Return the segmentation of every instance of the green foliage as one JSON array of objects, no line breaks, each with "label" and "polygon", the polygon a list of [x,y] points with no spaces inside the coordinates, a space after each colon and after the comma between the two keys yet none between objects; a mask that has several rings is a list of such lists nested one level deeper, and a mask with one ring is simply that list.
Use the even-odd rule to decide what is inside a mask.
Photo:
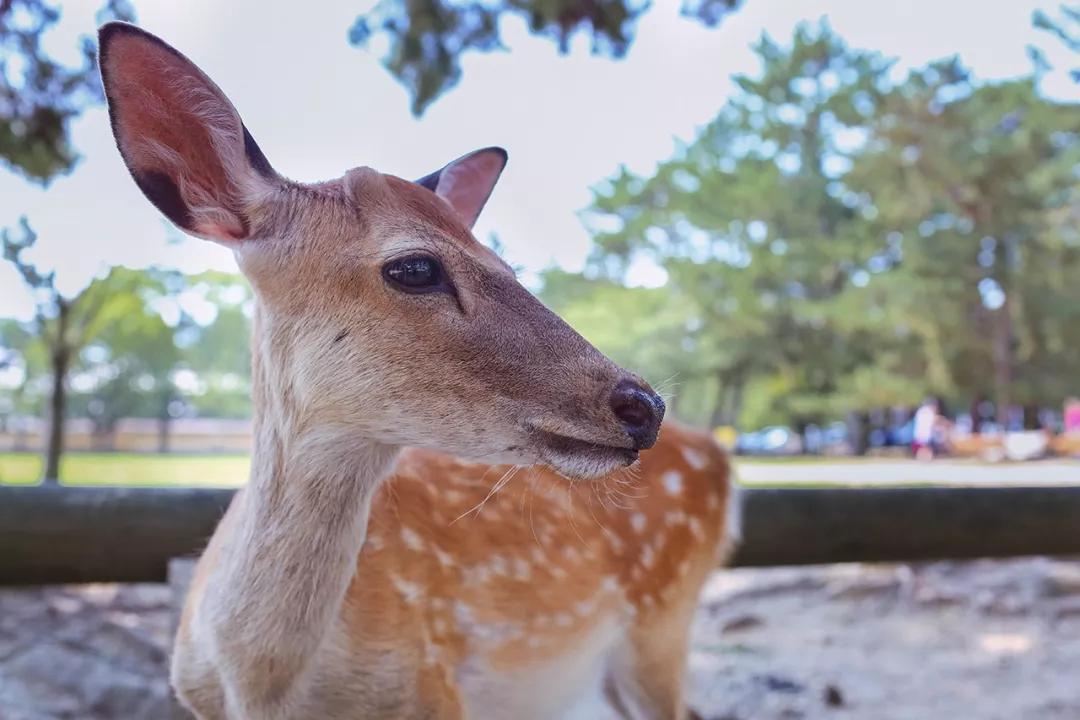
[{"label": "green foliage", "polygon": [[[91,283],[83,295],[100,294],[104,295],[95,321],[99,329],[80,354],[80,360],[74,371],[83,382],[81,396],[87,415],[94,420],[101,433],[111,432],[120,418],[130,416],[153,417],[168,420],[174,414],[172,404],[178,394],[171,377],[181,361],[181,355],[175,341],[176,328],[169,325],[155,309],[155,303],[165,297],[175,274],[154,270],[142,271],[114,266],[107,276]],[[82,415],[76,406],[72,414]]]},{"label": "green foliage", "polygon": [[[409,90],[414,114],[420,115],[432,101],[456,85],[462,74],[461,57],[469,51],[488,52],[503,49],[499,23],[506,16],[520,17],[526,22],[531,33],[551,39],[565,54],[572,38],[580,32],[591,36],[593,54],[618,58],[624,55],[632,41],[635,22],[651,6],[647,0],[491,0],[383,0],[372,11],[358,17],[349,33],[349,41],[356,46],[366,46],[375,34],[384,34],[389,40],[389,50],[382,62],[392,75]],[[737,7],[741,0],[683,0],[682,13],[710,26],[717,24],[724,15]]]},{"label": "green foliage", "polygon": [[[59,369],[67,376],[66,416],[91,418],[102,437],[111,433],[122,417],[155,417],[166,422],[182,413],[219,417],[243,418],[250,416],[250,318],[252,294],[245,280],[238,275],[211,271],[192,276],[157,269],[137,270],[116,266],[71,298],[56,292],[51,274],[44,276],[22,258],[22,251],[32,246],[37,236],[24,220],[19,233],[6,229],[2,235],[7,258],[17,266],[38,301],[33,321],[0,320],[0,370],[12,365],[21,371],[22,382],[0,398],[0,421],[13,415],[43,415],[51,392],[50,378],[58,370],[54,359],[61,356],[71,359]],[[183,310],[182,298],[213,308],[213,316],[200,322]],[[181,389],[176,380],[185,374],[188,380]],[[60,307],[64,307],[64,323],[60,324]]]},{"label": "green foliage", "polygon": [[[634,349],[631,365],[657,380],[678,372],[675,407],[687,419],[714,424],[810,423],[840,418],[848,411],[917,403],[928,391],[965,401],[982,394],[1006,403],[1058,404],[1071,391],[1080,368],[1080,285],[1067,279],[1078,277],[1077,170],[1080,166],[1080,108],[1043,99],[1033,79],[978,85],[956,59],[936,63],[893,85],[889,61],[879,55],[850,49],[825,24],[801,26],[786,48],[766,36],[754,47],[762,65],[759,74],[735,77],[740,92],[698,136],[646,178],[622,170],[597,188],[587,220],[596,244],[581,284],[551,273],[544,294],[564,296],[567,316],[588,336],[613,353]],[[631,267],[643,263],[659,265],[669,277],[663,290],[622,289]],[[636,346],[650,337],[689,355],[680,362]],[[619,312],[602,313],[595,307],[617,301]],[[583,280],[603,278],[594,290]]]},{"label": "green foliage", "polygon": [[187,393],[185,400],[197,414],[212,417],[243,418],[251,415],[251,400],[250,316],[253,300],[250,287],[240,275],[209,271],[186,279],[187,290],[215,306],[215,315],[211,321],[203,325],[192,323],[181,334],[184,367],[198,378],[199,386],[196,391]]},{"label": "green foliage", "polygon": [[[1042,10],[1037,10],[1033,15],[1033,23],[1035,27],[1052,35],[1069,50],[1075,53],[1080,53],[1080,6],[1060,5],[1057,19]],[[1043,52],[1037,47],[1029,46],[1028,52],[1039,71],[1049,68],[1049,64]],[[1080,67],[1075,67],[1070,70],[1071,77],[1080,83]]]},{"label": "green foliage", "polygon": [[41,407],[49,391],[48,376],[57,370],[77,376],[80,381],[72,400],[76,414],[88,414],[106,431],[122,416],[144,413],[148,405],[155,408],[151,416],[161,416],[175,393],[170,377],[180,358],[173,336],[174,331],[154,309],[154,303],[166,295],[170,284],[175,284],[176,274],[153,270],[143,272],[116,266],[72,297],[64,297],[55,287],[53,274],[42,274],[21,255],[36,242],[36,235],[24,218],[18,235],[7,229],[1,232],[5,258],[16,267],[36,301],[34,320],[23,324],[9,319],[0,324],[0,345],[21,362],[24,381],[15,391],[11,411],[24,412],[31,407]]},{"label": "green foliage", "polygon": [[[88,36],[79,40],[83,63],[74,67],[65,66],[45,53],[42,43],[43,36],[60,18],[60,9],[44,0],[0,0],[0,162],[34,181],[44,182],[72,168],[78,157],[69,140],[69,122],[79,115],[85,107],[101,102],[103,97],[96,70],[96,48]],[[108,0],[98,15],[98,20],[132,19],[133,12],[127,0]]]},{"label": "green foliage", "polygon": [[1078,202],[1076,169],[1080,166],[1080,108],[1043,100],[1029,79],[973,87],[962,69],[951,63],[931,66],[891,93],[874,127],[876,140],[851,173],[852,184],[870,199],[877,214],[871,229],[883,240],[877,252],[898,258],[881,287],[889,304],[879,305],[887,320],[902,324],[925,351],[925,366],[932,390],[956,396],[992,395],[1002,402],[1056,402],[1069,392],[1080,361],[1077,325],[1080,296],[1075,283],[1080,259],[1072,222]]}]

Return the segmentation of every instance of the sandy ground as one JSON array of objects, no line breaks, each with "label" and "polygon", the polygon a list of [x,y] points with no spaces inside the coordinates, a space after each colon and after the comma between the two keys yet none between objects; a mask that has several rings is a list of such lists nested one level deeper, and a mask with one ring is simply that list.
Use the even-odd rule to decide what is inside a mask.
[{"label": "sandy ground", "polygon": [[1080,714],[1080,563],[1039,559],[1028,560],[869,566],[848,565],[806,569],[737,570],[716,575],[706,589],[696,622],[690,668],[691,703],[714,720],[830,719],[845,720],[1075,720]]},{"label": "sandy ground", "polygon": [[[706,587],[695,623],[690,669],[690,702],[707,720],[1076,720],[1080,715],[1080,563],[1038,558],[1013,561],[911,565],[849,565],[797,569],[741,570],[718,573]],[[0,591],[0,720],[96,719],[161,720],[169,715],[165,676],[171,597],[164,586],[96,586]]]}]

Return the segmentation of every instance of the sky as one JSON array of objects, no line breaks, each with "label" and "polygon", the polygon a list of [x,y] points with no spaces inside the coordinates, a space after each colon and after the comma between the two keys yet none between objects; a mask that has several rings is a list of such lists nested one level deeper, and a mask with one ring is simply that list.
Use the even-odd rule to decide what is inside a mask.
[{"label": "sky", "polygon": [[[764,32],[786,42],[799,22],[824,17],[852,47],[874,49],[896,59],[900,71],[957,53],[981,80],[1004,79],[1031,72],[1024,46],[1034,42],[1063,68],[1069,60],[1053,40],[1030,27],[1032,11],[1055,4],[1025,0],[914,0],[887,3],[862,0],[750,0],[713,30],[679,16],[677,0],[657,0],[639,23],[628,57],[618,62],[588,55],[588,38],[579,36],[564,57],[549,40],[529,36],[522,21],[513,18],[502,26],[508,52],[466,55],[462,82],[416,119],[410,114],[407,94],[381,66],[379,47],[361,51],[347,44],[346,34],[358,14],[373,4],[366,0],[323,0],[314,13],[295,12],[296,4],[258,0],[135,0],[139,24],[177,47],[206,71],[231,98],[254,137],[279,173],[300,181],[326,180],[360,164],[407,178],[418,178],[473,149],[498,144],[509,150],[510,162],[475,231],[482,240],[496,231],[510,263],[521,268],[527,284],[550,264],[580,270],[589,250],[589,239],[578,213],[590,203],[592,187],[624,166],[646,174],[713,117],[733,90],[731,75],[757,71],[750,44]],[[229,250],[175,232],[137,190],[115,150],[104,109],[95,107],[73,124],[73,139],[83,158],[73,172],[42,188],[0,168],[0,225],[13,225],[25,213],[40,236],[31,257],[44,269],[56,269],[59,288],[71,294],[115,263],[139,268],[154,264],[195,273],[208,268],[236,270]],[[46,38],[52,55],[75,62],[76,36],[90,32],[101,0],[63,1],[61,25]],[[29,317],[31,299],[10,267],[0,263],[0,316]],[[1045,78],[1043,89],[1052,96],[1080,101],[1080,90],[1060,69]],[[638,281],[655,283],[657,276],[645,268]]]}]

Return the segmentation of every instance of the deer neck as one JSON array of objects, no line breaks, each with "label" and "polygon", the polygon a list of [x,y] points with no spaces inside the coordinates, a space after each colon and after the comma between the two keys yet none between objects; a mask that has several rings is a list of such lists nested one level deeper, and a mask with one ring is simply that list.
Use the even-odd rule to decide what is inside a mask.
[{"label": "deer neck", "polygon": [[259,331],[261,323],[257,315],[253,366],[254,442],[250,483],[236,502],[235,530],[222,554],[218,587],[226,589],[210,600],[213,618],[219,624],[240,625],[249,636],[240,641],[290,656],[277,658],[276,668],[285,675],[297,675],[324,638],[339,609],[357,566],[357,558],[365,538],[372,497],[392,468],[398,449],[360,437],[345,427],[323,422],[304,404],[291,378],[296,376],[286,354],[276,354]]}]

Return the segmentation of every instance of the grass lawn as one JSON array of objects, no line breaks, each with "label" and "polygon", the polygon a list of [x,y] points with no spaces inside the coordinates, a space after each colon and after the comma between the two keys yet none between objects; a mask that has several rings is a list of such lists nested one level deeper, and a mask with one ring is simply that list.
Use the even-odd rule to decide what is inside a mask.
[{"label": "grass lawn", "polygon": [[[164,486],[240,486],[248,477],[249,459],[247,455],[174,455],[70,452],[66,454],[61,465],[62,484],[71,485]],[[18,485],[35,484],[41,476],[42,460],[38,453],[0,452],[0,485]],[[757,464],[762,459],[740,459],[740,464]],[[803,462],[812,463],[820,462],[819,458],[802,458]],[[793,464],[792,459],[785,459],[784,464]],[[765,458],[764,463],[776,462]]]},{"label": "grass lawn", "polygon": [[[238,486],[248,478],[249,459],[247,455],[171,455],[104,453],[67,453],[61,463],[61,482],[70,485],[173,486]],[[34,484],[40,479],[42,464],[41,456],[35,453],[0,453],[0,484]]]},{"label": "grass lawn", "polygon": [[[916,486],[966,484],[1080,484],[1080,464],[1066,461],[1046,461],[1038,463],[1004,463],[989,465],[976,462],[951,462],[920,463],[912,460],[894,459],[812,457],[790,458],[742,458],[735,459],[736,475],[743,484],[760,487],[840,487],[873,485],[896,486]],[[241,485],[248,477],[249,459],[247,455],[171,455],[73,452],[66,455],[61,466],[62,483],[69,485],[161,486],[208,486],[233,487]],[[41,457],[33,453],[0,453],[0,485],[34,484],[41,477]]]}]

